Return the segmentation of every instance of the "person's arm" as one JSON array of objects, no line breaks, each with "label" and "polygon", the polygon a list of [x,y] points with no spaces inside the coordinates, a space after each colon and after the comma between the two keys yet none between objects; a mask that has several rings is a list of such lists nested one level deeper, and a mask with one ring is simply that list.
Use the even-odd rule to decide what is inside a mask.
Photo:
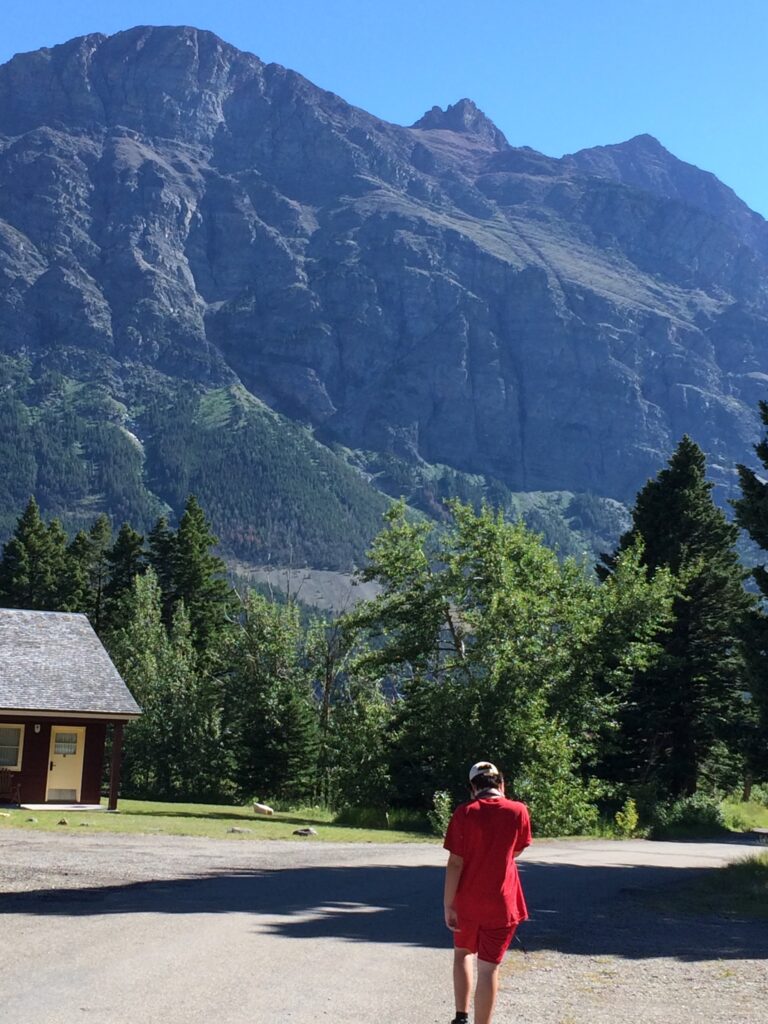
[{"label": "person's arm", "polygon": [[523,808],[523,813],[521,819],[520,834],[513,854],[514,858],[518,858],[531,843],[532,839],[530,817],[527,808]]},{"label": "person's arm", "polygon": [[446,926],[452,931],[458,931],[458,920],[454,905],[455,897],[464,862],[463,858],[450,852],[446,868],[444,891],[444,913]]}]

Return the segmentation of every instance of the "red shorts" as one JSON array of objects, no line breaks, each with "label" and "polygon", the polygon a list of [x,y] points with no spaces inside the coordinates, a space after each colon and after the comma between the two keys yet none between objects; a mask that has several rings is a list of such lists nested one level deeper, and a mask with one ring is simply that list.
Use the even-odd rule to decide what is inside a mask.
[{"label": "red shorts", "polygon": [[459,931],[453,933],[455,948],[465,949],[477,954],[479,959],[488,962],[497,964],[501,962],[515,934],[517,924],[513,924],[499,928],[487,928],[475,923],[465,922]]}]

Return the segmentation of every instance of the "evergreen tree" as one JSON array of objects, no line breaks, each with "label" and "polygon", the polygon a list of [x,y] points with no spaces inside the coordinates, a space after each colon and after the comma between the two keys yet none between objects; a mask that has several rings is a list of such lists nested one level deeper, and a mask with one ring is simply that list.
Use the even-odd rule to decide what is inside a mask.
[{"label": "evergreen tree", "polygon": [[[664,653],[656,666],[638,675],[622,720],[626,778],[655,785],[659,796],[677,798],[695,793],[711,751],[719,744],[730,750],[737,750],[744,713],[743,691],[748,687],[743,637],[745,624],[754,606],[743,586],[745,576],[734,547],[738,530],[712,502],[712,484],[706,480],[705,456],[688,436],[683,438],[665,468],[639,492],[632,515],[633,525],[620,541],[620,552],[641,538],[644,546],[643,560],[649,571],[666,566],[677,581],[670,628],[661,639]],[[600,571],[604,577],[615,567],[615,557],[606,556]]]},{"label": "evergreen tree", "polygon": [[[768,775],[768,616],[765,611],[768,598],[768,566],[762,564],[753,567],[752,573],[761,594],[761,601],[748,623],[747,649],[749,654],[750,676],[750,693],[753,703],[748,740],[748,775],[745,781],[745,793],[748,798],[752,775]],[[768,551],[768,481],[744,465],[737,465],[742,497],[733,502],[737,522],[763,551]],[[768,435],[755,446],[756,454],[764,469],[768,469]],[[763,425],[768,428],[768,402],[762,401],[759,407]]]},{"label": "evergreen tree", "polygon": [[189,496],[172,547],[172,576],[174,601],[183,601],[189,617],[193,637],[198,649],[204,649],[224,625],[233,606],[233,595],[226,578],[226,567],[222,559],[211,552],[217,542],[202,509],[194,496]]},{"label": "evergreen tree", "polygon": [[91,551],[91,547],[87,531],[79,530],[67,548],[67,568],[65,576],[61,581],[60,592],[60,605],[63,610],[75,611],[88,614],[92,605],[89,583],[89,575]]},{"label": "evergreen tree", "polygon": [[318,714],[311,686],[302,664],[303,640],[297,607],[293,604],[273,604],[257,593],[251,593],[246,600],[238,623],[227,633],[226,660],[228,670],[224,712],[236,785],[241,796],[298,800],[313,797],[316,791],[319,742]]},{"label": "evergreen tree", "polygon": [[66,559],[66,538],[56,519],[47,527],[42,520],[37,502],[32,496],[18,521],[13,536],[4,546],[0,567],[0,603],[6,607],[40,610],[59,610],[63,589],[63,575]]},{"label": "evergreen tree", "polygon": [[49,523],[47,529],[50,572],[52,581],[48,599],[48,606],[50,610],[66,611],[80,611],[80,596],[76,589],[72,587],[70,576],[72,569],[71,559],[68,550],[68,540],[65,530],[58,519],[54,518]]},{"label": "evergreen tree", "polygon": [[[768,481],[762,478],[753,470],[740,463],[737,467],[742,497],[733,502],[737,522],[749,535],[762,550],[768,551]],[[768,569],[764,564],[754,568],[752,573],[763,596],[768,598]],[[755,446],[755,452],[763,467],[768,471],[768,435]],[[768,427],[768,402],[761,401],[759,406],[761,418],[764,426]]]},{"label": "evergreen tree", "polygon": [[123,523],[113,545],[105,554],[108,567],[108,580],[104,589],[105,611],[108,625],[114,624],[114,613],[122,597],[129,592],[136,577],[143,574],[147,564],[143,536],[133,529],[128,523]]},{"label": "evergreen tree", "polygon": [[97,633],[102,633],[105,623],[105,593],[109,577],[109,566],[107,554],[111,540],[111,525],[107,515],[101,514],[93,523],[88,532],[79,531],[67,549],[67,567],[64,587],[67,595],[65,599],[68,609],[85,612]]},{"label": "evergreen tree", "polygon": [[278,791],[281,798],[294,803],[314,799],[318,788],[318,761],[320,742],[317,708],[310,687],[298,677],[293,685],[284,689],[281,699],[280,714],[280,727],[278,735],[272,738],[272,759],[269,770],[279,781]]},{"label": "evergreen tree", "polygon": [[170,528],[166,517],[162,516],[157,519],[148,536],[148,549],[147,561],[153,570],[160,588],[163,618],[164,623],[169,626],[171,621],[175,602],[174,585],[174,560],[175,534]]},{"label": "evergreen tree", "polygon": [[112,539],[112,528],[108,515],[100,514],[91,527],[88,534],[90,552],[89,577],[91,606],[88,612],[90,621],[97,633],[101,633],[104,626],[106,598],[106,590],[109,580],[110,567],[108,557]]}]

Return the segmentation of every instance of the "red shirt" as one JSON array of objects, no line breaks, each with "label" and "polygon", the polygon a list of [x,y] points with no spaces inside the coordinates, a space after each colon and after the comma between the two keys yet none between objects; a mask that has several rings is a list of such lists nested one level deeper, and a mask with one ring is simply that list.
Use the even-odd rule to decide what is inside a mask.
[{"label": "red shirt", "polygon": [[446,849],[462,858],[464,862],[454,903],[460,926],[466,921],[476,922],[490,928],[510,925],[527,919],[528,915],[514,854],[526,848],[532,841],[529,812],[524,804],[504,798],[481,797],[461,805],[454,811],[443,844]]}]

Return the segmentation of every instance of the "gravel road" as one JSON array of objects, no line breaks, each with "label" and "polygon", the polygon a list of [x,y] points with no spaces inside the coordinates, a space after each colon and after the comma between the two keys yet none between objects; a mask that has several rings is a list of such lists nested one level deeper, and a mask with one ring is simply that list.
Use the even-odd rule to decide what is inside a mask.
[{"label": "gravel road", "polygon": [[[442,850],[436,845],[336,844],[226,841],[173,837],[40,833],[4,828],[0,830],[0,911],[3,915],[3,962],[0,1019],[5,1024],[210,1024],[311,1024],[396,1024],[446,1024],[452,1018],[449,937],[441,923]],[[762,1024],[768,1017],[768,925],[761,922],[683,918],[650,909],[644,893],[674,887],[698,869],[717,866],[755,849],[735,843],[541,842],[525,853],[521,867],[532,916],[503,966],[497,1023],[588,1024]]]}]

